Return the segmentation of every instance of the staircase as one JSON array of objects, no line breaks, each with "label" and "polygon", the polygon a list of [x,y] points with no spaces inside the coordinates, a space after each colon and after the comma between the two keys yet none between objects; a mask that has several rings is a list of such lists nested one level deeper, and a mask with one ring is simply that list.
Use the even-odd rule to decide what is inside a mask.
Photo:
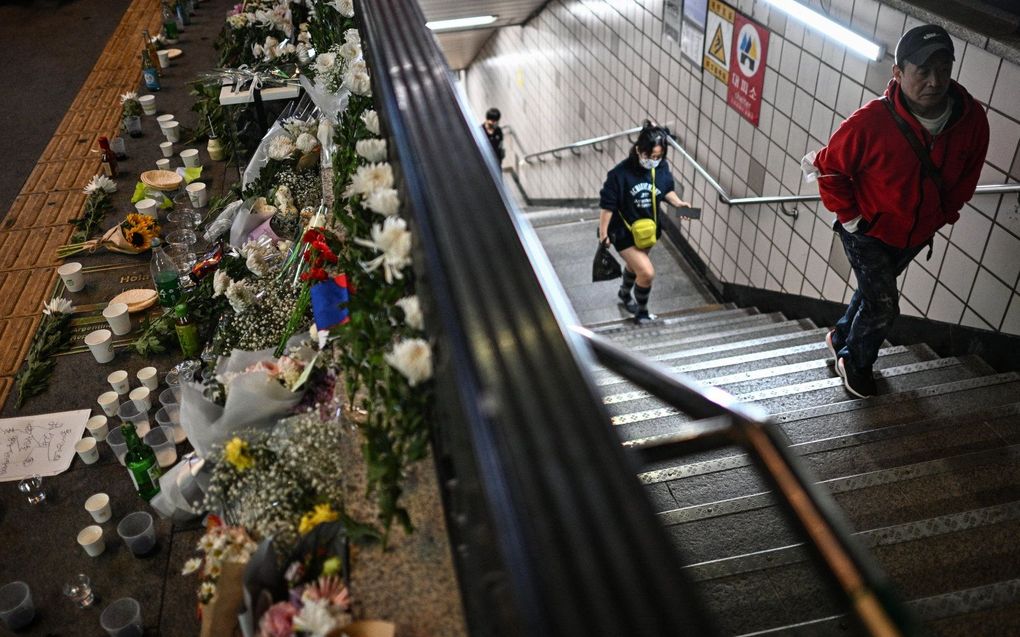
[{"label": "staircase", "polygon": [[[1020,374],[998,374],[977,357],[939,358],[929,347],[884,345],[875,367],[880,396],[862,401],[849,395],[834,372],[824,342],[825,326],[712,302],[692,280],[684,264],[665,262],[677,255],[669,245],[655,249],[657,275],[651,306],[660,318],[647,326],[636,327],[614,303],[615,283],[591,284],[590,265],[595,245],[593,216],[545,211],[536,217],[536,230],[581,320],[593,331],[678,372],[718,387],[768,410],[798,456],[842,508],[860,543],[868,548],[927,632],[936,635],[1020,635]],[[748,458],[736,448],[725,448],[643,467],[639,477],[723,634],[849,635],[856,630],[838,603]],[[621,441],[635,441],[690,426],[690,419],[607,370],[597,367],[591,374]],[[587,263],[587,285],[580,284],[581,263]]]}]

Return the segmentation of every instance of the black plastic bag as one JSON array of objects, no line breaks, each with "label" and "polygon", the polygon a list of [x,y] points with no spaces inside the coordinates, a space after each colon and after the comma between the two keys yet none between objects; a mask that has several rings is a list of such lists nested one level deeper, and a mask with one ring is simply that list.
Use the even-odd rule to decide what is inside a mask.
[{"label": "black plastic bag", "polygon": [[599,243],[597,251],[594,258],[593,265],[592,278],[593,282],[612,280],[622,276],[622,269],[620,265],[610,252],[607,244]]}]

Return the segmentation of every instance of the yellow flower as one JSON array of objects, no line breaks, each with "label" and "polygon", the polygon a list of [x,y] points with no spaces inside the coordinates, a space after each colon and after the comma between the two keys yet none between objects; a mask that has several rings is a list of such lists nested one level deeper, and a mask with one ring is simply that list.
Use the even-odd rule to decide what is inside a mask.
[{"label": "yellow flower", "polygon": [[248,453],[248,444],[238,437],[234,437],[227,444],[224,449],[224,459],[238,471],[243,471],[253,466],[254,461]]},{"label": "yellow flower", "polygon": [[303,535],[311,531],[316,526],[322,523],[338,520],[339,514],[331,508],[329,503],[316,505],[313,511],[308,512],[302,516],[299,526],[299,533]]}]

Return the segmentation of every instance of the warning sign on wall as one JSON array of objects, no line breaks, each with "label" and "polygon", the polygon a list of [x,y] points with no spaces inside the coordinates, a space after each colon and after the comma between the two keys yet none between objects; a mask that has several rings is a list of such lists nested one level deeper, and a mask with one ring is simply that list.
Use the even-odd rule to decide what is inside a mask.
[{"label": "warning sign on wall", "polygon": [[756,126],[758,125],[764,80],[765,64],[769,33],[767,29],[753,22],[741,14],[737,13],[733,23],[733,30],[736,34],[730,54],[731,60],[727,99],[728,105],[738,112],[746,119]]},{"label": "warning sign on wall", "polygon": [[709,0],[704,43],[703,67],[723,83],[729,80],[735,11],[732,7],[718,0]]}]

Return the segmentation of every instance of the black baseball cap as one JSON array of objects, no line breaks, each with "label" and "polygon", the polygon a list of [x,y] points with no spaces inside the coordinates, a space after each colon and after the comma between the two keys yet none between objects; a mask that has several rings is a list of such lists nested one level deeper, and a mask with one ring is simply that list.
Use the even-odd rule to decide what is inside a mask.
[{"label": "black baseball cap", "polygon": [[931,55],[939,51],[948,51],[952,59],[955,60],[955,54],[953,42],[946,30],[940,26],[929,24],[912,28],[902,35],[897,44],[895,54],[895,64],[902,69],[906,61],[916,65],[922,65],[929,59]]}]

